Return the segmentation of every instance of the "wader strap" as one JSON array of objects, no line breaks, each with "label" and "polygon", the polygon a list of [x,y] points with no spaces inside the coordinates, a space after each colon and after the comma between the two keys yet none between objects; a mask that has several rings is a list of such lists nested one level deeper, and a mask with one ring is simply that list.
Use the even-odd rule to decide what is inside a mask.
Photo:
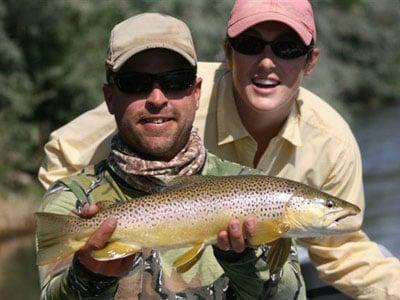
[{"label": "wader strap", "polygon": [[65,183],[71,191],[77,198],[76,206],[76,210],[79,212],[82,207],[87,203],[90,204],[91,202],[88,196],[84,190],[77,181],[73,180],[67,184]]}]

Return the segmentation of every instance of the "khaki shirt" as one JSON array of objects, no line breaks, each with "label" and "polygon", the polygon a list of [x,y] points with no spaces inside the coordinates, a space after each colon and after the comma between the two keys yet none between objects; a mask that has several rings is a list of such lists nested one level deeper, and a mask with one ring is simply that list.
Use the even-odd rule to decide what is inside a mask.
[{"label": "khaki shirt", "polygon": [[[355,204],[364,210],[364,202],[361,160],[358,146],[349,127],[339,114],[321,99],[306,89],[300,88],[297,99],[285,124],[276,137],[272,139],[256,167],[269,175],[283,177],[302,182]],[[300,241],[309,251],[310,256],[321,278],[352,297],[363,299],[400,299],[400,261],[396,258],[385,258],[375,243],[369,240],[365,233],[359,231],[348,235],[318,239],[304,239]],[[199,63],[198,73],[203,79],[200,107],[197,113],[195,123],[209,151],[222,158],[253,167],[252,163],[257,147],[256,143],[241,123],[233,98],[231,76],[229,71],[220,63]],[[49,141],[45,147],[46,157],[39,172],[39,179],[46,187],[51,183],[78,170],[87,165],[96,163],[108,155],[111,136],[116,131],[114,117],[108,114],[106,106],[102,105],[84,114],[52,133]],[[362,223],[362,213],[358,216],[349,218],[348,222]]]}]

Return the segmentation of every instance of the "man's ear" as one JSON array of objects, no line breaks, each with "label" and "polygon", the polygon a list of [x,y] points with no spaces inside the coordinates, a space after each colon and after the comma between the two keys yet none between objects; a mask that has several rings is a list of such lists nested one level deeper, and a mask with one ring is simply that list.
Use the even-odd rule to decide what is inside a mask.
[{"label": "man's ear", "polygon": [[113,93],[113,89],[112,85],[105,83],[102,88],[103,92],[103,96],[108,108],[108,110],[110,114],[114,114],[114,110]]},{"label": "man's ear", "polygon": [[201,91],[202,79],[201,77],[197,77],[196,80],[195,86],[194,88],[193,95],[195,99],[196,103],[196,111],[199,108],[200,104]]},{"label": "man's ear", "polygon": [[306,75],[310,75],[315,67],[319,59],[320,53],[320,49],[318,48],[316,48],[312,50],[309,57],[308,57],[306,62],[304,74]]}]

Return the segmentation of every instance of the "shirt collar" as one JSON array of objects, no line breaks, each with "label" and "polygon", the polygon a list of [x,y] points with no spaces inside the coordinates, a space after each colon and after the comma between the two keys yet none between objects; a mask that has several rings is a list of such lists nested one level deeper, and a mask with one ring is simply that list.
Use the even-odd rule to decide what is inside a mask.
[{"label": "shirt collar", "polygon": [[300,147],[302,144],[301,136],[300,131],[300,116],[301,118],[300,108],[299,93],[297,94],[294,105],[292,105],[292,107],[288,117],[282,129],[278,135],[282,136],[282,138],[283,138],[289,142],[294,146]]},{"label": "shirt collar", "polygon": [[235,141],[245,137],[250,136],[247,130],[243,125],[237,110],[234,98],[233,92],[232,77],[230,72],[226,72],[223,76],[222,80],[220,81],[220,85],[217,102],[217,123],[218,145],[221,145]]},{"label": "shirt collar", "polygon": [[[233,88],[231,73],[228,72],[224,74],[220,84],[217,102],[217,124],[218,144],[219,146],[225,144],[247,137],[251,137],[247,130],[243,125],[239,116],[234,99]],[[300,111],[299,104],[300,94],[299,92],[295,103],[292,107],[289,115],[282,129],[277,135],[281,137],[295,146],[301,146],[302,144],[299,125],[300,117]]]}]

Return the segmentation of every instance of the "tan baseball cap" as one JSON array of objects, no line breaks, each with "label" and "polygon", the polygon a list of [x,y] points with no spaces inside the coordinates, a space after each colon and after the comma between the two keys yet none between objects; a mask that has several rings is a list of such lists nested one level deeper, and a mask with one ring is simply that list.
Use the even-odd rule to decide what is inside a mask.
[{"label": "tan baseball cap", "polygon": [[149,49],[159,48],[163,48],[171,50],[181,55],[193,66],[197,66],[197,58],[191,34],[189,29],[185,23],[173,17],[167,15],[156,13],[144,13],[129,18],[118,24],[112,29],[111,33],[106,61],[107,68],[116,73],[128,59],[139,52]]}]

